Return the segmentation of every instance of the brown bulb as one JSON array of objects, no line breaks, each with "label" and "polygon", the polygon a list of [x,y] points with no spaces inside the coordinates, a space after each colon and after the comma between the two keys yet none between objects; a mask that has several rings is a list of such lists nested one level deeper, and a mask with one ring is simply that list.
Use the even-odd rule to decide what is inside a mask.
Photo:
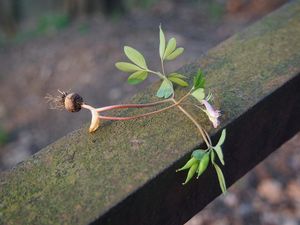
[{"label": "brown bulb", "polygon": [[83,103],[83,99],[79,94],[75,93],[69,93],[71,94],[67,94],[64,99],[64,106],[67,111],[72,112],[77,112],[81,110],[81,106]]}]

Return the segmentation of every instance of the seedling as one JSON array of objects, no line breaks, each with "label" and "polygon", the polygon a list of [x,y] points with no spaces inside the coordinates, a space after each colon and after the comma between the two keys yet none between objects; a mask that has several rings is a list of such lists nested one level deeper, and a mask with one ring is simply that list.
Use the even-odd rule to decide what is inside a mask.
[{"label": "seedling", "polygon": [[[213,146],[211,139],[206,131],[184,107],[185,101],[189,98],[193,98],[197,100],[197,104],[191,104],[206,114],[211,122],[214,128],[218,127],[220,123],[219,119],[220,115],[220,111],[215,109],[210,103],[212,97],[212,93],[206,94],[205,87],[205,79],[202,70],[198,70],[194,77],[193,84],[188,90],[184,96],[177,99],[175,95],[174,85],[178,85],[182,87],[188,87],[189,85],[184,75],[179,73],[167,73],[164,67],[164,63],[175,59],[181,55],[185,49],[181,47],[177,47],[176,38],[171,38],[167,42],[163,31],[160,25],[159,30],[159,53],[161,65],[161,71],[154,71],[149,68],[144,57],[140,52],[133,48],[128,46],[124,46],[124,52],[130,62],[118,62],[114,65],[120,70],[130,74],[128,78],[128,84],[135,85],[145,81],[149,75],[157,76],[161,82],[160,86],[155,95],[162,100],[145,104],[128,104],[114,105],[97,108],[85,103],[80,95],[76,93],[68,93],[59,91],[61,95],[57,97],[47,96],[48,100],[54,105],[54,108],[64,108],[70,112],[78,112],[83,108],[91,111],[92,117],[89,129],[90,133],[94,132],[99,128],[101,120],[131,120],[143,117],[151,116],[168,110],[172,108],[177,107],[197,128],[206,145],[206,149],[198,149],[194,150],[189,161],[181,168],[176,171],[188,170],[187,176],[184,185],[188,183],[196,174],[197,178],[206,170],[210,161],[214,168],[218,177],[220,188],[224,194],[226,191],[226,183],[221,169],[214,158],[216,154],[223,167],[225,164],[223,157],[222,148],[227,131],[223,130],[220,138],[217,144]],[[101,115],[102,112],[119,109],[155,107],[159,105],[163,106],[159,109],[143,114],[130,115],[125,117],[111,116],[107,116]]]}]

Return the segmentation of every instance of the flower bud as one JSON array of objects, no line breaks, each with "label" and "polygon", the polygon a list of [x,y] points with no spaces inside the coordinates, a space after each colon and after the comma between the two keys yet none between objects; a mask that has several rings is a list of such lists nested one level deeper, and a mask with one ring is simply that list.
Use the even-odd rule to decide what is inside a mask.
[{"label": "flower bud", "polygon": [[209,153],[206,153],[202,158],[199,164],[199,166],[197,172],[198,173],[197,178],[198,179],[201,174],[207,169],[210,157],[209,158]]},{"label": "flower bud", "polygon": [[194,157],[192,157],[183,167],[177,170],[176,171],[176,172],[188,169],[195,163],[197,162],[197,159]]},{"label": "flower bud", "polygon": [[197,163],[199,162],[197,162],[193,164],[189,170],[188,173],[187,177],[184,183],[182,184],[184,185],[189,182],[189,181],[194,175],[197,169],[199,164]]}]

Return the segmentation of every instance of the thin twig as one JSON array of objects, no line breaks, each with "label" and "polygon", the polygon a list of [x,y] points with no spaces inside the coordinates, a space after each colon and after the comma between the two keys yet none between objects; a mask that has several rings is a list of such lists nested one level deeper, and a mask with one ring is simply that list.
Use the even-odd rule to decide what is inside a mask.
[{"label": "thin twig", "polygon": [[[207,136],[206,135],[203,129],[199,123],[194,119],[192,115],[191,115],[182,107],[178,104],[177,103],[177,107],[192,121],[198,129],[206,144],[209,149],[211,146],[211,141],[208,139],[211,139]],[[177,101],[173,99],[174,104],[179,102],[175,102]]]}]

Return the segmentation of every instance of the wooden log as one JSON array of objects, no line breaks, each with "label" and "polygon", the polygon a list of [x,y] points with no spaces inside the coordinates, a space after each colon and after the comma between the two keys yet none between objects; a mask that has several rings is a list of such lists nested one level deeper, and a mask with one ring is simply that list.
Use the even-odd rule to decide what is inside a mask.
[{"label": "wooden log", "polygon": [[[198,180],[193,180],[185,186],[181,186],[185,173],[174,173],[190,156],[192,150],[201,145],[202,141],[197,134],[197,130],[189,120],[184,117],[180,111],[175,108],[158,116],[134,121],[114,122],[103,123],[101,129],[94,134],[87,133],[87,125],[43,149],[28,160],[9,171],[0,173],[0,224],[10,225],[15,224],[105,224],[173,225],[182,224],[204,207],[220,194],[217,178],[212,167]],[[288,4],[217,46],[196,62],[182,68],[181,72],[188,76],[193,75],[200,66],[206,74],[208,88],[215,94],[215,103],[223,111],[222,126],[219,130],[212,130],[206,117],[192,108],[186,108],[192,113],[205,125],[215,142],[222,128],[227,127],[227,139],[224,145],[224,154],[226,165],[223,169],[228,185],[232,184],[245,174],[300,130],[300,63],[300,0]],[[147,102],[154,101],[153,94],[158,84],[133,97],[131,102]],[[184,90],[178,89],[177,94],[183,94]]]}]

